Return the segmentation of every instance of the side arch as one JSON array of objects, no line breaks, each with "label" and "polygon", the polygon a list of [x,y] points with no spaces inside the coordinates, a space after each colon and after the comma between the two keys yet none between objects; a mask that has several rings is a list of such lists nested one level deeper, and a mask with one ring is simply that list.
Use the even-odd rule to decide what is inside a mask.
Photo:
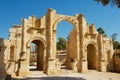
[{"label": "side arch", "polygon": [[93,41],[90,41],[86,43],[84,47],[85,51],[86,50],[88,45],[91,44],[95,46],[96,50],[98,50],[97,43]]},{"label": "side arch", "polygon": [[97,43],[93,41],[89,41],[85,44],[84,49],[85,53],[83,54],[85,61],[87,58],[87,47],[90,43],[91,44],[95,47],[96,51],[97,58],[99,55],[98,54],[98,50]]},{"label": "side arch", "polygon": [[46,48],[46,42],[43,38],[39,37],[33,37],[35,38],[31,38],[30,41],[29,39],[26,46],[29,47],[31,42],[34,40],[39,40],[44,44],[44,48]]},{"label": "side arch", "polygon": [[98,64],[98,58],[97,45],[95,42],[91,41],[87,43],[86,43],[85,47],[85,51],[86,55],[85,53],[86,57],[85,55],[87,62],[87,69],[92,69],[97,70],[97,65],[98,67],[97,62]]},{"label": "side arch", "polygon": [[[37,45],[36,60],[36,69],[38,70],[42,70],[40,71],[46,72],[47,68],[46,70],[47,66],[47,61],[46,60],[48,55],[46,53],[46,44],[45,40],[41,37],[34,37],[29,40],[28,41],[26,46],[27,48],[27,55],[29,55],[27,58],[27,59],[29,63],[28,65],[27,63],[28,67],[30,65],[29,59],[30,61],[30,49],[31,45],[29,45],[33,42],[34,43]],[[35,41],[36,42],[34,42],[34,41]],[[31,61],[32,61],[32,60],[31,59]],[[30,70],[29,69],[29,71],[30,71]]]}]

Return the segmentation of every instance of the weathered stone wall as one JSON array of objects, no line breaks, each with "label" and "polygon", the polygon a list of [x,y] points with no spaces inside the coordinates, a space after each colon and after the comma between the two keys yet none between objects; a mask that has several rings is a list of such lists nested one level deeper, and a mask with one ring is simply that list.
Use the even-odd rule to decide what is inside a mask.
[{"label": "weathered stone wall", "polygon": [[103,48],[104,46],[103,51],[104,54],[103,55],[104,57],[103,58],[105,61],[105,66],[107,66],[107,68],[105,67],[103,68],[106,68],[106,71],[113,71],[114,70],[114,66],[113,62],[114,64],[113,55],[114,52],[113,51],[112,39],[106,37],[105,38],[103,34]]},{"label": "weathered stone wall", "polygon": [[120,72],[120,50],[115,50],[114,55],[114,59],[115,63],[113,64],[115,64],[114,66],[115,70],[114,68],[115,72]]},{"label": "weathered stone wall", "polygon": [[0,78],[1,80],[5,80],[6,74],[5,65],[6,67],[4,56],[5,58],[4,53],[5,49],[4,40],[3,38],[0,38]]},{"label": "weathered stone wall", "polygon": [[68,46],[69,44],[68,49],[68,50],[69,59],[70,57],[73,63],[75,59],[77,59],[78,54],[77,56],[77,43],[76,45],[77,39],[76,32],[75,28],[70,32],[68,40]]},{"label": "weathered stone wall", "polygon": [[75,26],[71,32],[70,32],[67,43],[67,59],[66,68],[69,69],[73,70],[74,68],[74,64],[76,60],[77,62],[77,56],[78,58],[77,51],[77,43],[76,45],[77,39],[76,33],[76,29]]}]

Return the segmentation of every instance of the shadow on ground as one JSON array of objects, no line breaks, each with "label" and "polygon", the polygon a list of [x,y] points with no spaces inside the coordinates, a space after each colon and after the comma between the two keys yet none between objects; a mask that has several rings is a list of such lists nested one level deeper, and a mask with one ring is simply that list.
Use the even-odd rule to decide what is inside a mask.
[{"label": "shadow on ground", "polygon": [[11,79],[14,80],[86,80],[86,79],[78,77],[26,77],[28,78],[20,79]]}]

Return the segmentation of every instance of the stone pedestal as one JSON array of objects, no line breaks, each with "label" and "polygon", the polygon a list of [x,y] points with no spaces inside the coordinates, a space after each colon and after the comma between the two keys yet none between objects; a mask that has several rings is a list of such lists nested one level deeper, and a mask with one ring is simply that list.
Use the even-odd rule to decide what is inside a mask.
[{"label": "stone pedestal", "polygon": [[52,74],[50,75],[56,74],[56,71],[55,60],[50,58],[48,62],[48,67],[47,74]]},{"label": "stone pedestal", "polygon": [[24,59],[20,59],[19,72],[18,76],[25,77],[23,76],[28,76],[29,74],[29,65],[28,65],[26,60]]},{"label": "stone pedestal", "polygon": [[88,71],[88,67],[87,60],[82,60],[82,63],[81,72],[87,72]]},{"label": "stone pedestal", "polygon": [[100,65],[101,63],[100,67],[101,65],[100,70],[100,71],[105,72],[106,70],[106,65],[105,60],[101,60]]}]

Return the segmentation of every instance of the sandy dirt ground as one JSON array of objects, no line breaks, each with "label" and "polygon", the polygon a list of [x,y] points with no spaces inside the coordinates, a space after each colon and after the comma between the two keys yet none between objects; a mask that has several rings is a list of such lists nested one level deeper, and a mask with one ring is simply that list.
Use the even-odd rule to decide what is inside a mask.
[{"label": "sandy dirt ground", "polygon": [[120,73],[116,73],[106,72],[100,72],[92,70],[88,71],[90,72],[84,73],[77,73],[70,71],[66,70],[64,71],[62,72],[64,73],[57,75],[48,75],[41,73],[43,72],[37,71],[31,71],[31,74],[28,76],[24,78],[14,79],[12,80],[120,80]]},{"label": "sandy dirt ground", "polygon": [[84,73],[77,73],[70,70],[63,70],[65,69],[61,70],[61,74],[57,75],[47,75],[42,73],[44,72],[40,71],[37,71],[35,67],[30,67],[30,71],[31,69],[30,74],[30,75],[26,77],[22,78],[14,79],[11,80],[120,80],[120,73],[105,72],[100,72],[93,70],[89,70],[88,72]]}]

